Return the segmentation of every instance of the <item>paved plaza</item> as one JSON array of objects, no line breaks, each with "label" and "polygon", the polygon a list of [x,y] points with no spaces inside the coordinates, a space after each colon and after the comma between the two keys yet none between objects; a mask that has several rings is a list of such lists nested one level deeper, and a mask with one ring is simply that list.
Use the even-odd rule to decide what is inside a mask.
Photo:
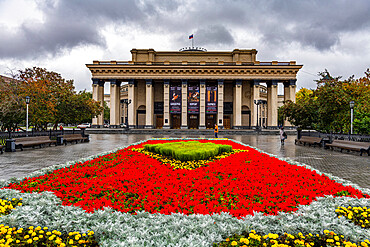
[{"label": "paved plaza", "polygon": [[[19,151],[12,153],[6,152],[0,156],[0,179],[8,179],[12,177],[19,177],[26,176],[32,172],[48,166],[64,163],[104,152],[142,140],[151,138],[186,137],[198,138],[213,137],[213,135],[200,135],[196,136],[174,135],[155,135],[125,134],[90,134],[90,143],[69,144],[66,146],[54,146],[38,149],[29,148],[24,151]],[[296,161],[307,164],[323,172],[328,173],[350,181],[364,188],[370,188],[370,158],[365,153],[363,157],[356,153],[351,153],[326,150],[318,147],[299,146],[294,144],[295,136],[290,135],[284,146],[280,146],[279,136],[275,135],[225,135],[220,137],[230,138],[258,148],[264,151],[278,156],[279,157],[290,158]]]}]

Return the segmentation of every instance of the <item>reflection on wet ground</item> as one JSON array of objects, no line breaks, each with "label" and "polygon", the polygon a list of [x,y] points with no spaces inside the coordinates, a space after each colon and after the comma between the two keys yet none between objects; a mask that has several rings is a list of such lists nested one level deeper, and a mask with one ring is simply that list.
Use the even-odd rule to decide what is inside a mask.
[{"label": "reflection on wet ground", "polygon": [[[185,136],[177,135],[173,136],[167,135],[137,135],[115,134],[90,134],[90,143],[74,144],[70,144],[66,146],[53,146],[40,149],[27,149],[24,151],[18,151],[14,153],[5,153],[0,156],[0,179],[8,179],[12,177],[19,177],[26,176],[32,172],[51,165],[60,164],[108,151],[119,147],[128,145],[132,143],[151,138],[185,137],[192,138],[197,138],[214,137],[212,136]],[[294,144],[295,136],[289,136],[284,146],[280,146],[279,136],[269,135],[229,135],[221,137],[229,138],[258,148],[268,153],[276,155],[280,157],[289,158],[296,161],[307,164],[323,172],[328,173],[343,178],[359,185],[364,188],[370,188],[370,157],[366,156],[359,156],[359,153],[343,153],[327,150],[317,147],[298,146]]]}]

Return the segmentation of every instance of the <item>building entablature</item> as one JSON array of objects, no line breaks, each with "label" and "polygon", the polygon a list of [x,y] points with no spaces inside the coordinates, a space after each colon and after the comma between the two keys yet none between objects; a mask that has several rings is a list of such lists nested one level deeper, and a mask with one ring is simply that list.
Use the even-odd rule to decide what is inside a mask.
[{"label": "building entablature", "polygon": [[176,79],[180,78],[185,79],[228,79],[232,80],[237,79],[247,80],[254,79],[268,79],[284,80],[295,79],[297,73],[302,66],[298,65],[283,66],[279,65],[273,66],[266,66],[262,65],[258,66],[180,66],[155,66],[123,65],[91,64],[86,66],[91,70],[93,78],[102,79],[152,79]]}]

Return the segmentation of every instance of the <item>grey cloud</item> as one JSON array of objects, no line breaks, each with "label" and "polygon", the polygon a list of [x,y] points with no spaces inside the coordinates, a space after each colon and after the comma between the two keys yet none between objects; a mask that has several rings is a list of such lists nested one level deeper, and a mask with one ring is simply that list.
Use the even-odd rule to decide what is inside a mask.
[{"label": "grey cloud", "polygon": [[346,1],[342,0],[338,1],[331,0],[327,1],[298,1],[290,0],[280,1],[276,0],[271,2],[267,9],[269,9],[269,21],[258,26],[264,31],[260,31],[263,33],[265,42],[270,42],[279,41],[288,43],[293,42],[297,42],[304,46],[310,46],[320,50],[325,50],[329,49],[340,42],[340,34],[348,32],[367,30],[370,26],[370,19],[368,15],[370,8],[370,2],[362,0],[356,1]]},{"label": "grey cloud", "polygon": [[231,34],[224,26],[220,25],[212,25],[210,26],[198,29],[194,34],[197,42],[198,44],[206,46],[207,45],[231,45],[235,42]]},{"label": "grey cloud", "polygon": [[143,25],[147,19],[155,17],[159,11],[169,11],[177,8],[176,4],[169,1],[164,1],[159,5],[131,0],[120,1],[112,0],[108,1],[92,0],[87,1],[81,0],[72,1],[66,0],[58,1],[38,1],[38,7],[44,14],[44,23],[26,22],[16,29],[8,30],[6,26],[0,29],[0,57],[5,58],[9,57],[14,58],[36,58],[51,54],[53,55],[66,49],[70,49],[80,45],[92,45],[105,46],[105,40],[100,31],[108,24],[124,25],[128,23]]},{"label": "grey cloud", "polygon": [[287,0],[259,1],[255,0],[249,1],[234,0],[224,1],[215,0],[213,1],[201,1],[189,12],[167,25],[169,27],[192,30],[192,26],[209,25],[221,25],[230,30],[232,30],[237,27],[259,34],[262,38],[262,42],[274,44],[298,42],[304,47],[313,47],[320,51],[329,49],[339,43],[341,34],[350,32],[361,31],[368,32],[370,25],[370,19],[368,15],[370,8],[370,1],[362,0],[354,1],[338,0],[318,1],[320,0],[305,1]]},{"label": "grey cloud", "polygon": [[181,0],[176,1],[168,0],[126,0],[122,1],[112,0],[37,0],[40,9],[44,14],[44,23],[25,23],[18,28],[10,31],[5,27],[0,27],[0,57],[30,57],[34,58],[52,54],[81,45],[91,45],[105,46],[105,40],[101,32],[104,27],[113,23],[116,27],[130,25],[146,32],[169,33],[176,37],[183,36],[174,40],[174,46],[184,44],[188,34],[194,32],[198,45],[223,46],[229,46],[235,43],[234,30],[246,30],[259,35],[264,43],[280,44],[296,42],[305,47],[313,47],[320,51],[329,49],[339,43],[341,34],[359,31],[368,32],[370,25],[370,19],[368,15],[370,8],[370,1],[364,0],[351,1],[345,0],[316,0],[308,1],[286,0],[274,0],[268,1],[252,0],[248,1],[238,0],[220,0],[198,1],[194,2]]}]

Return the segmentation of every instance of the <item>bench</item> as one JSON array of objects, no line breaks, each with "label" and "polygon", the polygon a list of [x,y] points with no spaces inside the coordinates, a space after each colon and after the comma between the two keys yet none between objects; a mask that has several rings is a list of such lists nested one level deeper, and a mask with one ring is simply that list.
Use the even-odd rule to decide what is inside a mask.
[{"label": "bench", "polygon": [[334,140],[332,143],[324,145],[327,147],[331,148],[332,150],[335,148],[339,148],[342,153],[343,149],[347,150],[348,151],[359,151],[361,157],[363,152],[367,152],[368,156],[370,155],[370,143],[368,142],[358,142],[354,141],[338,140]]},{"label": "bench", "polygon": [[56,146],[56,140],[52,140],[48,137],[50,136],[35,136],[33,137],[27,137],[15,138],[15,148],[20,148],[23,152],[23,148],[26,147],[32,147],[39,146],[40,148],[46,145],[47,144],[49,144],[50,147],[53,142]]},{"label": "bench", "polygon": [[79,141],[83,142],[81,141],[87,142],[89,141],[89,137],[87,136],[83,136],[80,134],[65,134],[67,135],[62,135],[57,137],[61,137],[63,138],[63,142],[66,146],[67,144],[67,142],[76,142],[77,145],[78,141]]},{"label": "bench", "polygon": [[319,137],[303,136],[302,135],[300,139],[295,139],[295,144],[303,144],[305,146],[307,142],[310,145],[308,146],[315,145],[313,146],[317,145],[320,145],[321,147],[323,139],[324,138]]},{"label": "bench", "polygon": [[3,154],[3,152],[4,146],[0,145],[0,153]]}]

